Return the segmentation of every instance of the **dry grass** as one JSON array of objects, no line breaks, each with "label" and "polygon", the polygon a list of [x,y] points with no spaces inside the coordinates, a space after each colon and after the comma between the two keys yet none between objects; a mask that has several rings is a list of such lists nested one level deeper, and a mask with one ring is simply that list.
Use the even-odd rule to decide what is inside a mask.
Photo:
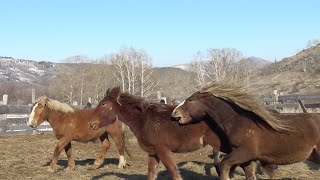
[{"label": "dry grass", "polygon": [[[67,166],[67,161],[64,152],[61,154],[58,162],[59,172],[53,173],[46,172],[57,141],[52,134],[44,134],[42,135],[33,135],[4,137],[0,137],[0,179],[66,179],[70,180],[77,179],[106,179],[110,180],[123,179],[137,180],[146,179],[147,167],[147,155],[138,146],[134,137],[130,139],[130,147],[133,155],[132,159],[126,158],[129,165],[125,170],[117,168],[118,160],[117,150],[113,144],[106,156],[104,165],[98,169],[93,169],[93,165],[94,159],[101,147],[99,142],[85,144],[73,142],[73,156],[76,162],[76,169],[71,172],[67,172],[63,169]],[[192,153],[182,154],[175,154],[174,157],[178,165],[181,174],[184,179],[210,179],[218,180],[217,174],[212,166],[211,159],[208,157],[211,153],[211,148],[208,147]],[[319,166],[314,164],[297,163],[292,165],[279,167],[277,175],[278,179],[301,179],[306,180],[319,179],[320,175]],[[158,179],[170,179],[170,177],[161,163],[159,170]],[[237,169],[237,173],[235,179],[244,179],[243,172],[241,169]],[[266,179],[266,175],[259,175],[259,178]]]}]

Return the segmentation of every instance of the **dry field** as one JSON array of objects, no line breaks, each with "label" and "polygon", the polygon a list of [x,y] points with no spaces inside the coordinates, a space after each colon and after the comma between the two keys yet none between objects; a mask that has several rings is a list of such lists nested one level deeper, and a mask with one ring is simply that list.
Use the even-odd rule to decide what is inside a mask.
[{"label": "dry field", "polygon": [[[59,158],[58,164],[59,170],[55,173],[48,173],[47,169],[57,141],[51,133],[48,134],[5,136],[0,137],[0,179],[66,179],[70,180],[77,179],[106,179],[110,180],[117,179],[129,179],[135,180],[146,179],[147,165],[147,155],[138,147],[135,137],[131,137],[129,146],[131,150],[132,158],[126,157],[129,165],[126,169],[117,169],[118,159],[117,151],[113,143],[105,158],[105,161],[102,167],[98,169],[94,169],[94,159],[100,148],[100,142],[92,143],[81,143],[73,142],[73,154],[76,164],[76,170],[67,173],[64,169],[67,164],[66,156],[63,150]],[[209,157],[212,149],[207,147],[192,153],[180,154],[175,154],[174,157],[181,173],[182,177],[187,180],[190,179],[219,179]],[[277,173],[277,179],[296,179],[309,180],[320,179],[320,166],[314,164],[298,163],[297,164],[279,167]],[[160,164],[158,179],[171,179],[169,175],[162,164]],[[235,179],[244,179],[243,172],[241,169],[237,169]],[[259,179],[267,179],[266,175],[258,175]]]}]

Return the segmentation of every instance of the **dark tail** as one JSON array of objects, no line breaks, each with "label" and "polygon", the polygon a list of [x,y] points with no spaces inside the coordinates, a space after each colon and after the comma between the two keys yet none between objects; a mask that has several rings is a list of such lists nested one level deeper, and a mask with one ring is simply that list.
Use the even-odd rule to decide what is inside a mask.
[{"label": "dark tail", "polygon": [[128,156],[131,158],[131,153],[129,149],[129,146],[130,144],[128,136],[127,136],[129,128],[123,123],[122,124],[121,134],[123,145],[124,145],[124,149]]}]

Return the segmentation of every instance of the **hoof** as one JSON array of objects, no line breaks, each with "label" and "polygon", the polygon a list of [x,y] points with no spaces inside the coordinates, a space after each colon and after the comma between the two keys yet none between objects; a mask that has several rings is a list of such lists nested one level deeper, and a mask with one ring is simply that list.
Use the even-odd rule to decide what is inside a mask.
[{"label": "hoof", "polygon": [[120,169],[124,169],[128,166],[125,164],[119,164],[118,167]]},{"label": "hoof", "polygon": [[52,173],[57,172],[57,169],[49,167],[47,171]]},{"label": "hoof", "polygon": [[95,169],[97,169],[101,167],[103,163],[103,161],[100,162],[96,161],[94,163]]},{"label": "hoof", "polygon": [[76,167],[68,166],[65,170],[68,172],[73,171],[75,168]]},{"label": "hoof", "polygon": [[126,164],[127,166],[126,161],[123,155],[122,154],[119,158],[119,162],[118,167],[119,169],[123,169],[126,168]]}]

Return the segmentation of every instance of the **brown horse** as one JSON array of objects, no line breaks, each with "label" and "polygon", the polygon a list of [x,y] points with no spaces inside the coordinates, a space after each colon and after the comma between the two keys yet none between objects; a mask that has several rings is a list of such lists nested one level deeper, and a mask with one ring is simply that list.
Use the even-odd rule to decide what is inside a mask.
[{"label": "brown horse", "polygon": [[[101,101],[96,108],[91,121],[90,126],[95,129],[102,127],[111,123],[119,118],[130,127],[137,139],[140,147],[146,152],[148,153],[148,180],[155,179],[159,162],[161,161],[174,179],[181,179],[176,165],[172,156],[172,152],[176,153],[183,152],[191,152],[199,149],[208,144],[212,146],[215,149],[221,149],[221,151],[226,151],[226,147],[220,146],[220,141],[216,134],[212,131],[205,122],[202,122],[186,126],[182,126],[170,116],[176,106],[161,104],[155,104],[144,100],[144,99],[133,96],[127,93],[121,93],[119,87],[117,87],[107,91],[106,96]],[[254,175],[254,171],[249,165],[246,171],[246,176],[250,177]]]},{"label": "brown horse", "polygon": [[278,113],[272,113],[268,111],[262,106],[243,88],[220,84],[212,84],[195,93],[185,100],[173,111],[172,116],[178,119],[181,124],[194,123],[204,121],[210,121],[214,126],[213,130],[218,134],[222,144],[229,144],[232,148],[221,162],[221,180],[229,179],[228,175],[231,166],[255,160],[259,160],[264,165],[269,165],[273,164],[282,165],[291,164],[305,160],[312,154],[314,158],[310,159],[317,163],[317,160],[320,156],[320,117],[316,114],[307,114],[281,115]]},{"label": "brown horse", "polygon": [[64,148],[68,159],[68,165],[67,170],[73,170],[75,167],[75,163],[71,156],[71,141],[78,141],[83,142],[94,141],[99,138],[102,143],[102,151],[98,155],[94,163],[99,168],[103,163],[105,154],[110,147],[110,143],[108,137],[109,133],[114,141],[119,152],[119,162],[118,167],[123,169],[126,165],[126,162],[124,158],[124,151],[126,150],[127,154],[130,155],[127,150],[125,141],[126,135],[125,125],[120,121],[116,121],[103,128],[96,131],[89,128],[88,123],[93,113],[94,109],[77,109],[53,99],[49,99],[45,97],[37,99],[32,108],[28,123],[32,127],[36,127],[45,120],[47,120],[53,129],[55,136],[59,141],[54,151],[53,157],[49,167],[48,171],[53,172],[57,171],[57,159]]}]

